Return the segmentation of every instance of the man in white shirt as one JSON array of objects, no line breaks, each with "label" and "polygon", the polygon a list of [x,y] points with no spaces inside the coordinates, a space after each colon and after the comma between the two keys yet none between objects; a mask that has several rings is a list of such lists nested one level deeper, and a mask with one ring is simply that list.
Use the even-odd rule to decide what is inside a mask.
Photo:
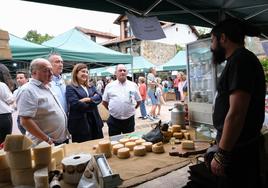
[{"label": "man in white shirt", "polygon": [[63,108],[66,114],[67,114],[68,109],[67,108],[67,103],[65,93],[66,95],[66,86],[64,81],[61,75],[63,70],[63,61],[62,57],[58,54],[51,54],[48,59],[52,66],[52,73],[53,73],[52,77],[52,81],[50,82],[52,91],[55,93]]},{"label": "man in white shirt", "polygon": [[135,131],[135,121],[134,114],[135,116],[135,111],[139,106],[142,100],[139,92],[138,87],[134,82],[127,80],[127,76],[128,72],[125,66],[121,64],[117,65],[115,74],[118,79],[108,84],[105,88],[103,96],[103,104],[109,111],[110,115],[107,122],[109,129],[109,136],[117,135],[123,133],[129,133]]},{"label": "man in white shirt", "polygon": [[52,67],[48,60],[41,58],[39,58],[32,61],[30,65],[30,69],[32,77],[28,83],[22,86],[21,91],[17,97],[17,101],[18,115],[20,116],[22,125],[26,128],[28,135],[33,141],[36,144],[45,141],[50,144],[54,143],[57,144],[65,143],[68,141],[67,118],[65,112],[56,96],[54,94],[49,86],[52,76]]}]

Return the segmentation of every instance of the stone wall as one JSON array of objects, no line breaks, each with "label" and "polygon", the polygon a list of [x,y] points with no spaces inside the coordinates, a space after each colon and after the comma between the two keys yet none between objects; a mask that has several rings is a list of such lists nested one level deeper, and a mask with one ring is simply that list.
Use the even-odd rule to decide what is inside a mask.
[{"label": "stone wall", "polygon": [[169,60],[175,56],[176,52],[176,46],[157,42],[149,41],[142,41],[141,44],[140,55],[142,56],[152,63],[156,65],[160,65],[167,62]]}]

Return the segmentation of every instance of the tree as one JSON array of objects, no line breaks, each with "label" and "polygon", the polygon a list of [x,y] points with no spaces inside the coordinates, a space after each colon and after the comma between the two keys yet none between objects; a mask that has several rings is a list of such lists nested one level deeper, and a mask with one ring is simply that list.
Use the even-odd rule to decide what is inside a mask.
[{"label": "tree", "polygon": [[28,31],[26,35],[23,39],[24,39],[31,42],[39,44],[43,44],[42,43],[49,40],[53,38],[53,36],[47,35],[49,34],[42,35],[35,30],[32,30]]}]

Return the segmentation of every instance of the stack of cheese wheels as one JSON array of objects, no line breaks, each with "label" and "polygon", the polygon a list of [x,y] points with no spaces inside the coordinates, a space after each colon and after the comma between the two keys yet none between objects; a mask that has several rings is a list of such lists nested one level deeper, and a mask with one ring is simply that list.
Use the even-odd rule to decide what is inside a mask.
[{"label": "stack of cheese wheels", "polygon": [[10,180],[10,171],[6,158],[6,153],[2,150],[0,150],[0,183],[2,183],[9,182]]},{"label": "stack of cheese wheels", "polygon": [[124,145],[122,144],[117,144],[113,146],[112,149],[112,153],[115,155],[117,155],[118,148],[119,149],[124,147]]},{"label": "stack of cheese wheels", "polygon": [[67,157],[66,157],[62,160],[63,178],[63,179],[65,183],[74,184],[78,184],[88,163],[91,159],[91,155],[87,154],[78,154]]},{"label": "stack of cheese wheels", "polygon": [[181,125],[172,125],[172,129],[173,133],[176,132],[181,132]]},{"label": "stack of cheese wheels", "polygon": [[151,152],[152,150],[152,144],[153,146],[152,142],[145,142],[141,144],[144,146],[145,146],[147,152]]},{"label": "stack of cheese wheels", "polygon": [[23,135],[7,135],[5,139],[5,142],[4,149],[6,152],[6,157],[8,165],[10,168],[11,180],[13,185],[16,186],[25,185],[29,186],[34,185],[33,174],[33,168],[32,164],[31,151],[32,141],[25,136]]},{"label": "stack of cheese wheels", "polygon": [[194,142],[191,140],[183,140],[181,143],[182,149],[194,149],[195,147]]},{"label": "stack of cheese wheels", "polygon": [[112,146],[111,148],[111,142],[108,140],[103,140],[99,142],[98,146],[99,152],[104,154],[106,158],[108,158],[112,156],[111,150]]},{"label": "stack of cheese wheels", "polygon": [[181,132],[174,132],[173,134],[173,138],[174,137],[177,139],[183,139],[183,133]]},{"label": "stack of cheese wheels", "polygon": [[129,148],[131,152],[132,151],[133,151],[134,146],[136,146],[136,143],[134,142],[128,141],[130,142],[126,142],[125,145],[125,147]]},{"label": "stack of cheese wheels", "polygon": [[136,145],[140,145],[145,142],[147,142],[145,140],[140,138],[141,139],[138,139],[135,141]]},{"label": "stack of cheese wheels", "polygon": [[137,156],[144,156],[146,153],[146,147],[143,145],[139,145],[135,146],[133,150],[134,150],[134,155]]},{"label": "stack of cheese wheels", "polygon": [[130,157],[130,149],[128,148],[124,147],[119,149],[118,149],[117,153],[117,157],[121,159],[126,159]]},{"label": "stack of cheese wheels", "polygon": [[152,148],[152,152],[155,153],[164,153],[165,152],[164,147],[162,142],[157,142],[159,143],[153,144]]}]

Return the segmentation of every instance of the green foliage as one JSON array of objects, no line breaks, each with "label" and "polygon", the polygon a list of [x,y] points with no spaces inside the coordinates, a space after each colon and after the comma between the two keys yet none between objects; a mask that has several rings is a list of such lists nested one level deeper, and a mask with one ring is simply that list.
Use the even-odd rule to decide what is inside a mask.
[{"label": "green foliage", "polygon": [[265,78],[267,83],[268,81],[268,58],[264,58],[260,60],[261,63],[263,67],[265,74]]},{"label": "green foliage", "polygon": [[47,34],[43,35],[42,35],[35,30],[30,30],[23,39],[24,39],[31,42],[39,44],[43,44],[42,43],[49,40],[53,38],[54,37]]}]

